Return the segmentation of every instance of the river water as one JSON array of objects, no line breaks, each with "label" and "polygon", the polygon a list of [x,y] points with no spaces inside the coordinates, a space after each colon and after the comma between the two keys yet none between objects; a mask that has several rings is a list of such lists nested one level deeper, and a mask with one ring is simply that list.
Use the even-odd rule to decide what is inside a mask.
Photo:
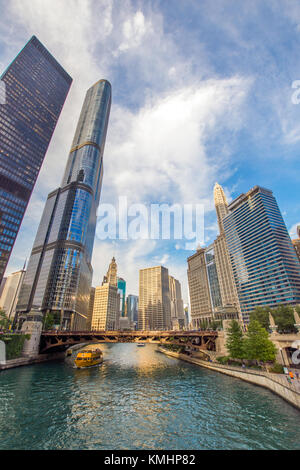
[{"label": "river water", "polygon": [[11,369],[0,373],[0,449],[103,449],[107,450],[122,449],[184,450],[203,449],[300,449],[300,412],[269,391],[227,376],[167,357],[157,352],[155,344],[139,348],[134,344],[100,345],[104,353],[104,363],[98,367],[81,370],[73,368],[73,362],[53,362]]}]

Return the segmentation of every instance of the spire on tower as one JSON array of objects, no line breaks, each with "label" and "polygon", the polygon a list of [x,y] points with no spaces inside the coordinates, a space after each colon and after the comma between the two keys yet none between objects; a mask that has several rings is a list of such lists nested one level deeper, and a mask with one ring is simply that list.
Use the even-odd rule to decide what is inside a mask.
[{"label": "spire on tower", "polygon": [[220,234],[224,232],[223,222],[223,218],[228,214],[228,203],[224,192],[222,186],[217,183],[215,183],[214,190],[214,199],[215,205],[218,221],[218,223]]}]

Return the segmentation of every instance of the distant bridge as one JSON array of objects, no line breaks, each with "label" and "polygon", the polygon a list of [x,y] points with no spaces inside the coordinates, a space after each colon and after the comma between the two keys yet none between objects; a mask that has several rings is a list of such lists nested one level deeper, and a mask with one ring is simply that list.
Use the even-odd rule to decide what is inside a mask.
[{"label": "distant bridge", "polygon": [[73,345],[84,343],[152,343],[169,344],[181,346],[186,346],[196,348],[205,351],[215,351],[218,332],[214,331],[123,331],[64,331],[56,330],[54,331],[43,331],[41,336],[40,353],[47,353],[64,351]]}]

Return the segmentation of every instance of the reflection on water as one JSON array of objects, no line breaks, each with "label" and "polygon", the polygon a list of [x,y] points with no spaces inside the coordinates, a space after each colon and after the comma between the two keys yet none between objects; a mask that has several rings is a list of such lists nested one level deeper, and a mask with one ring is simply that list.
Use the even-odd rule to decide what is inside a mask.
[{"label": "reflection on water", "polygon": [[73,360],[78,351],[64,363],[54,362],[0,372],[0,449],[195,449],[299,449],[299,412],[270,392],[235,379],[170,358],[158,353],[154,344],[140,348],[135,344],[100,344],[105,361],[97,367],[79,370],[73,368]]}]

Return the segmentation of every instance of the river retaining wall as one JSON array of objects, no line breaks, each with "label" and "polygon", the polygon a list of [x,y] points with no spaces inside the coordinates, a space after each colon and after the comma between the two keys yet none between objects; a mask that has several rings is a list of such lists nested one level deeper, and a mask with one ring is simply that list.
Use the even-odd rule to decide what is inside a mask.
[{"label": "river retaining wall", "polygon": [[15,359],[7,360],[5,364],[0,364],[0,371],[12,368],[28,365],[40,363],[49,361],[53,360],[57,360],[64,359],[65,355],[64,351],[59,353],[47,354],[43,354],[31,357],[20,357]]}]

